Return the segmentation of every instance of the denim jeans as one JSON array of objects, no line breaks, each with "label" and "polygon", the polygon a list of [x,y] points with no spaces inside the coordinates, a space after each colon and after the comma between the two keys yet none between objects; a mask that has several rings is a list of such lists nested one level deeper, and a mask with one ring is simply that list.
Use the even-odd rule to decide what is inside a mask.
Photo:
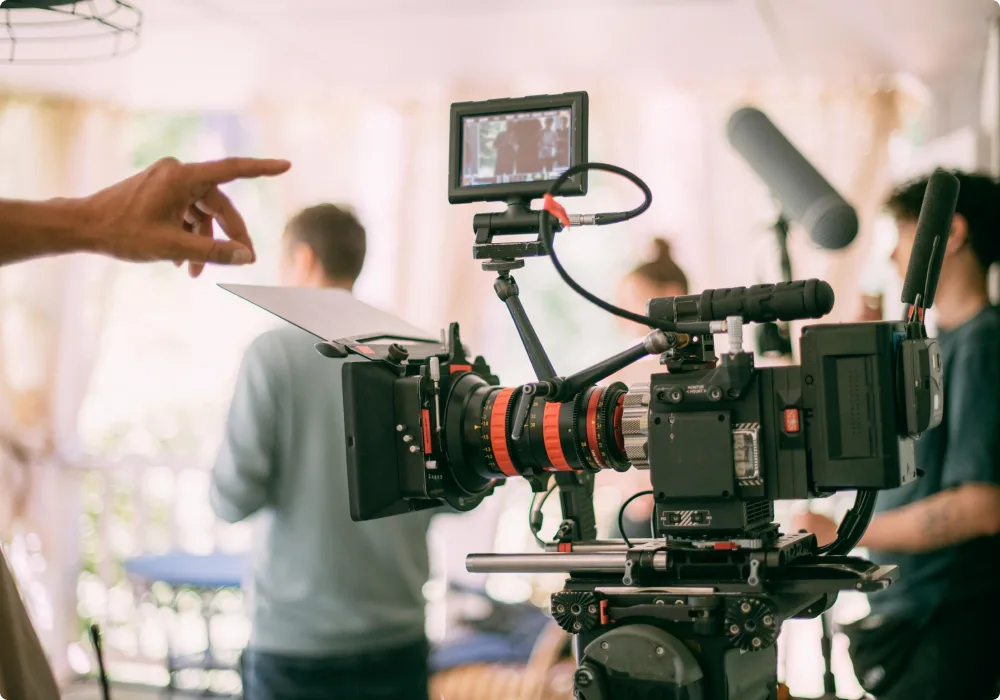
[{"label": "denim jeans", "polygon": [[283,655],[247,649],[242,657],[244,700],[428,700],[428,645],[425,641],[403,647],[387,650],[346,655],[315,657]]}]

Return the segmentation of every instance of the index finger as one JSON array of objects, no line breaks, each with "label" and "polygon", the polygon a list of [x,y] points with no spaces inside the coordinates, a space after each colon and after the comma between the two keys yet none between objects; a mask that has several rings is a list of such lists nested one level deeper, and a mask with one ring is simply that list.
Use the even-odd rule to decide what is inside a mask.
[{"label": "index finger", "polygon": [[230,239],[243,244],[253,252],[253,245],[248,232],[245,221],[230,199],[217,187],[213,185],[208,190],[194,205],[195,209],[217,220],[225,233]]},{"label": "index finger", "polygon": [[288,170],[291,165],[289,161],[281,159],[266,159],[234,157],[219,160],[186,164],[185,167],[190,177],[199,185],[223,184],[238,179],[280,175]]}]

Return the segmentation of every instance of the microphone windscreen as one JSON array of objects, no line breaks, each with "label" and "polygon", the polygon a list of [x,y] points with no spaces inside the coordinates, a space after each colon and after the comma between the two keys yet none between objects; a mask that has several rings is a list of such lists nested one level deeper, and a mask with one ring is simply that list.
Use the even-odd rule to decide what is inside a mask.
[{"label": "microphone windscreen", "polygon": [[[939,169],[932,174],[928,181],[918,218],[914,240],[904,281],[901,299],[905,304],[913,304],[918,294],[923,295],[926,286],[928,293],[922,304],[926,309],[931,306],[958,199],[960,184],[958,179],[952,174]],[[935,253],[934,242],[939,237],[938,245]]]},{"label": "microphone windscreen", "polygon": [[764,113],[754,108],[747,107],[737,111],[731,116],[727,128],[728,140],[765,183],[780,202],[784,213],[808,231],[813,241],[822,248],[833,250],[844,248],[852,242],[858,233],[858,219],[855,209],[842,198],[826,180],[786,138]]}]

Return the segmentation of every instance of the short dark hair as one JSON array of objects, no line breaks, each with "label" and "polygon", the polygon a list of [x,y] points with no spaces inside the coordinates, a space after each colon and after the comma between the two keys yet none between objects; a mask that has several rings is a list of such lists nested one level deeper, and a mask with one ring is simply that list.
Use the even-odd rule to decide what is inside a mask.
[{"label": "short dark hair", "polygon": [[[960,171],[951,171],[959,180],[960,187],[956,211],[967,221],[969,245],[983,268],[989,268],[993,263],[1000,262],[1000,183],[986,174],[972,174]],[[930,176],[925,176],[902,185],[894,190],[885,204],[893,216],[900,220],[917,221]]]},{"label": "short dark hair", "polygon": [[290,240],[302,243],[310,247],[320,262],[328,279],[337,282],[355,282],[362,270],[366,253],[366,231],[350,207],[324,203],[304,209],[290,219],[285,228],[285,236]]},{"label": "short dark hair", "polygon": [[686,275],[672,257],[669,243],[660,237],[654,240],[657,255],[654,259],[640,265],[633,269],[631,274],[639,277],[651,285],[658,287],[669,284],[677,284],[681,286],[685,295],[688,291],[688,281]]}]

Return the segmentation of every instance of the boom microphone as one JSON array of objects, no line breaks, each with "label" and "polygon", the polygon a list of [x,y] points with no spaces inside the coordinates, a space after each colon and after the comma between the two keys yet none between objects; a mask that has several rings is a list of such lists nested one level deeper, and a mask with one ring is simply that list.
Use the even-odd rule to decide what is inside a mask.
[{"label": "boom microphone", "polygon": [[820,280],[810,280],[724,289],[709,290],[699,295],[658,298],[647,301],[647,315],[657,320],[678,323],[699,320],[703,321],[724,320],[731,316],[740,316],[745,323],[755,323],[820,318],[830,312],[834,304],[834,292],[829,284]]},{"label": "boom microphone", "polygon": [[808,230],[813,241],[822,248],[833,250],[842,249],[852,242],[858,233],[858,219],[854,208],[849,205],[761,111],[748,107],[739,110],[732,115],[727,126],[727,132],[730,143],[768,186],[780,202],[785,214]]},{"label": "boom microphone", "polygon": [[952,174],[939,169],[932,174],[928,181],[918,218],[916,231],[900,300],[906,304],[913,305],[918,294],[923,297],[922,307],[931,308],[943,260],[944,249],[948,239],[957,203],[960,186],[959,180]]}]

